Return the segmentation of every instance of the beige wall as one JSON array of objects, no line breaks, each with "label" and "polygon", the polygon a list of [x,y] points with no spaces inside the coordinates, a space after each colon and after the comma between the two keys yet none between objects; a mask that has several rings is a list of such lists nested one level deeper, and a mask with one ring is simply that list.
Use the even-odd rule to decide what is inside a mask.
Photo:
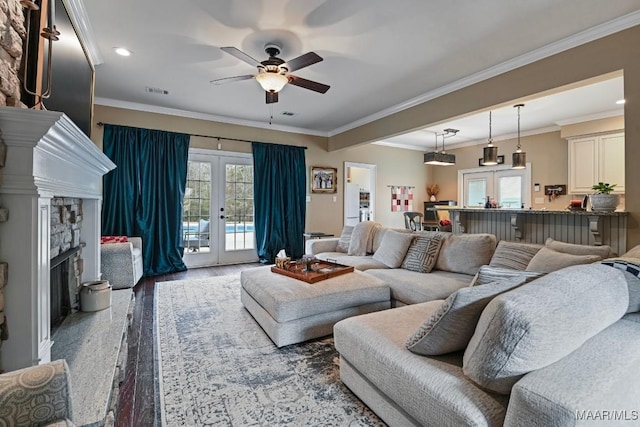
[{"label": "beige wall", "polygon": [[[545,196],[543,203],[533,203],[536,197],[543,197],[544,186],[560,184],[566,186],[568,177],[567,171],[568,159],[567,140],[560,138],[560,131],[520,138],[522,148],[527,154],[527,162],[531,163],[532,186],[531,190],[532,200],[532,208],[537,209],[546,208],[552,210],[560,210],[566,208],[569,203],[569,196],[560,196],[550,203]],[[445,167],[432,166],[434,179],[441,189],[438,198],[442,200],[457,200],[457,174],[459,170],[478,168],[478,159],[482,157],[482,151],[483,145],[449,150],[447,151],[456,155],[456,165]],[[516,149],[517,139],[495,142],[498,147],[498,155],[505,155],[505,164],[511,164],[511,155]],[[539,183],[542,190],[538,193],[532,191],[534,183]]]},{"label": "beige wall", "polygon": [[[344,162],[364,163],[377,165],[376,178],[376,187],[377,195],[374,213],[377,221],[385,225],[395,227],[404,227],[403,213],[390,212],[390,190],[386,185],[401,185],[414,186],[414,209],[421,210],[426,196],[425,184],[429,170],[423,164],[421,152],[372,145],[331,152],[326,151],[326,139],[306,135],[274,131],[172,116],[95,105],[94,121],[113,124],[196,134],[216,136],[302,146],[307,146],[306,156],[307,176],[309,176],[311,166],[325,166],[338,168],[338,192],[334,194],[310,194],[309,185],[307,191],[312,200],[307,205],[306,230],[311,231],[321,231],[339,235],[343,226]],[[251,153],[251,145],[246,142],[222,140],[199,137],[192,137],[191,146],[195,148],[206,148],[216,150],[219,142],[223,151]],[[92,139],[97,146],[102,147],[103,128],[95,125],[92,131]]]},{"label": "beige wall", "polygon": [[333,136],[329,140],[329,150],[336,150],[386,138],[406,131],[503,104],[522,100],[532,95],[620,70],[624,73],[625,119],[625,166],[626,208],[630,213],[628,224],[627,241],[630,247],[640,244],[640,170],[635,164],[640,157],[640,74],[640,25],[631,28],[560,53],[429,101],[355,129]]},{"label": "beige wall", "polygon": [[587,122],[583,123],[579,123],[563,126],[561,130],[561,134],[562,138],[568,138],[583,135],[595,134],[605,132],[610,132],[624,130],[625,127],[624,122],[624,116],[616,116]]}]

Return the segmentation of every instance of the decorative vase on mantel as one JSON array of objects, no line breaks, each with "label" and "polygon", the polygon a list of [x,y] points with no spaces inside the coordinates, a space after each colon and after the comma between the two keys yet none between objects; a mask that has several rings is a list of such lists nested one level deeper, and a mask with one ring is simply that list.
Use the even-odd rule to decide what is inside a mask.
[{"label": "decorative vase on mantel", "polygon": [[436,200],[436,196],[435,195],[431,195],[430,197],[430,201],[433,202],[437,201]]}]

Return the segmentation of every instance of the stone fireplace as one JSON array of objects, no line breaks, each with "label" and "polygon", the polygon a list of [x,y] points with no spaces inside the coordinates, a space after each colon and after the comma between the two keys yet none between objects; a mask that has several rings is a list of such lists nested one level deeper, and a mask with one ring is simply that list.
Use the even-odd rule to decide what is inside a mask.
[{"label": "stone fireplace", "polygon": [[[4,292],[6,317],[9,339],[3,343],[0,355],[0,369],[8,371],[49,361],[51,356],[51,291],[50,287],[51,261],[56,250],[52,248],[52,229],[56,229],[55,218],[60,212],[54,201],[61,198],[64,207],[66,201],[81,199],[82,234],[77,233],[78,250],[73,256],[80,255],[69,268],[80,282],[100,279],[101,177],[116,166],[63,114],[56,112],[0,107],[0,128],[8,150],[2,185],[0,189],[0,207],[9,209],[9,219],[0,225],[0,258],[11,266],[9,276]],[[71,241],[77,236],[71,229]],[[67,239],[68,233],[64,231],[62,240]]]}]

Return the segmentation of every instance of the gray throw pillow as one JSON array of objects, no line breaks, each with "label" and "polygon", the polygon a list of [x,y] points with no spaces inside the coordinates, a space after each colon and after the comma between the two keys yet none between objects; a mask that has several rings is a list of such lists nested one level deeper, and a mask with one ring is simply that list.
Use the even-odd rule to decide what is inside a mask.
[{"label": "gray throw pillow", "polygon": [[406,255],[408,249],[414,237],[414,234],[402,233],[390,230],[385,233],[380,246],[373,256],[373,259],[384,264],[385,265],[390,268],[396,268],[400,267]]},{"label": "gray throw pillow", "polygon": [[462,288],[450,295],[430,317],[426,319],[407,341],[406,346],[409,350],[415,353],[428,356],[439,355],[462,350],[466,347],[474,333],[478,321],[484,308],[495,296],[515,288],[525,283],[527,279],[521,275],[481,286]]},{"label": "gray throw pillow", "polygon": [[495,235],[484,233],[478,234],[451,234],[444,240],[437,259],[435,267],[438,270],[446,271],[471,275],[475,275],[481,266],[489,264],[496,247],[496,239]]},{"label": "gray throw pillow", "polygon": [[465,351],[463,359],[463,373],[482,387],[501,394],[509,394],[513,385],[525,374],[545,367],[565,357],[582,345],[589,339],[621,318],[628,307],[628,295],[627,286],[622,272],[597,263],[570,267],[551,273],[493,299],[482,312],[474,333]]},{"label": "gray throw pillow", "polygon": [[533,271],[547,273],[565,268],[573,265],[588,264],[596,262],[601,260],[601,257],[597,255],[574,255],[555,251],[544,246],[532,259],[526,269],[526,271]]},{"label": "gray throw pillow", "polygon": [[491,267],[498,267],[516,270],[525,270],[531,260],[543,246],[541,245],[506,241],[502,240],[498,244],[489,264]]},{"label": "gray throw pillow", "polygon": [[613,256],[611,247],[606,245],[598,246],[575,244],[557,241],[549,237],[545,242],[545,247],[558,252],[575,255],[597,255],[602,259]]},{"label": "gray throw pillow", "polygon": [[350,243],[351,237],[353,230],[354,226],[344,226],[336,248],[336,252],[347,253]]},{"label": "gray throw pillow", "polygon": [[417,233],[411,244],[403,261],[401,267],[406,270],[424,273],[430,273],[436,263],[439,251],[442,244],[443,236],[437,233]]},{"label": "gray throw pillow", "polygon": [[529,281],[542,276],[546,273],[539,272],[509,269],[489,266],[482,266],[474,278],[469,286],[475,286],[484,285],[511,277],[523,277],[529,280]]}]

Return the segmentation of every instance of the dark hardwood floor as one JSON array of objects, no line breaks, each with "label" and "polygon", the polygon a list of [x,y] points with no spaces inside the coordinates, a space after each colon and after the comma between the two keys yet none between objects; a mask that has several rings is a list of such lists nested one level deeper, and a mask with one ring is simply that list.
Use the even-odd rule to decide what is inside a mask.
[{"label": "dark hardwood floor", "polygon": [[154,304],[154,288],[156,282],[204,278],[212,276],[220,276],[236,274],[245,269],[261,265],[254,263],[192,269],[182,272],[151,277],[143,277],[134,288],[135,300],[133,319],[128,336],[128,348],[127,363],[124,381],[120,389],[118,411],[115,426],[130,427],[153,426],[155,421],[154,368],[153,310]]}]

